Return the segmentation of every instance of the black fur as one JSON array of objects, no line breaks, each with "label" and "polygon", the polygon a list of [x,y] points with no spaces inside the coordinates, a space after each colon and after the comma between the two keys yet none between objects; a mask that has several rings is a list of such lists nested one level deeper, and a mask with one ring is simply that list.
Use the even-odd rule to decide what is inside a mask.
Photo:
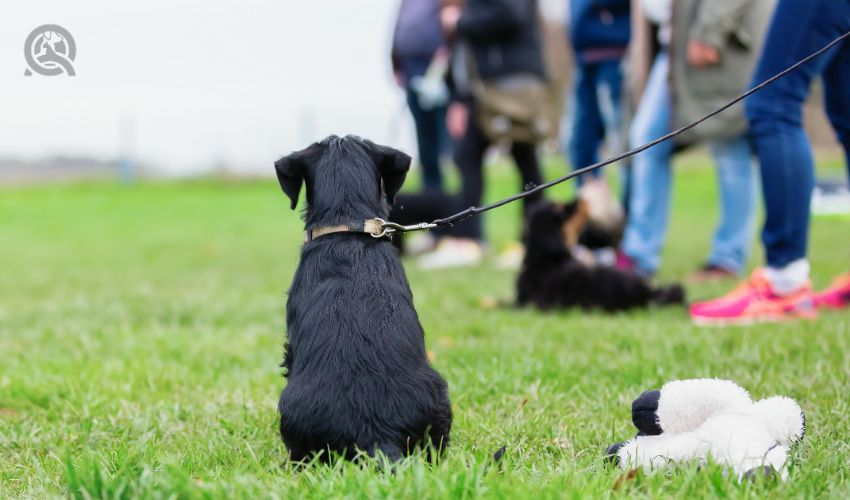
[{"label": "black fur", "polygon": [[[412,294],[397,252],[389,241],[358,233],[334,233],[305,243],[289,293],[286,311],[288,342],[283,364],[288,380],[279,402],[281,436],[293,461],[302,461],[322,452],[320,459],[326,461],[330,450],[352,460],[361,451],[372,456],[379,450],[393,461],[428,442],[439,450],[448,445],[452,417],[446,381],[428,364],[423,334],[413,303]],[[306,228],[353,223],[376,217],[387,219],[390,203],[403,182],[411,158],[398,151],[351,136],[329,138],[274,163],[280,184],[295,209],[302,184],[306,184]]]},{"label": "black fur", "polygon": [[573,202],[562,207],[549,202],[540,202],[530,209],[526,224],[524,240],[526,253],[517,283],[517,301],[519,305],[531,305],[543,309],[579,307],[586,309],[599,309],[612,312],[647,306],[651,304],[684,304],[684,291],[680,285],[657,288],[652,288],[646,280],[635,273],[605,266],[588,266],[574,258],[564,238],[563,227],[577,212],[578,202]]}]

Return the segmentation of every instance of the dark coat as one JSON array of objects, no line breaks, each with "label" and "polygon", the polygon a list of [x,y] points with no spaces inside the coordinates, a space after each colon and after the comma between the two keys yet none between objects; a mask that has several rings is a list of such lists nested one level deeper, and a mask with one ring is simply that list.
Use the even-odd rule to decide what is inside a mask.
[{"label": "dark coat", "polygon": [[[775,0],[679,0],[674,3],[671,46],[671,88],[674,101],[674,117],[672,127],[677,128],[692,122],[736,97],[748,88],[775,4]],[[678,137],[675,141],[685,144],[702,140],[721,140],[739,136],[747,131],[747,123],[744,114],[744,107],[739,104]],[[688,44],[693,39],[714,45],[720,53],[720,64],[700,68],[691,66],[686,58]]]},{"label": "dark coat", "polygon": [[392,62],[394,71],[400,72],[409,81],[412,77],[424,75],[435,53],[444,43],[444,38],[439,19],[440,0],[402,0],[394,31],[392,50]]},{"label": "dark coat", "polygon": [[485,80],[520,74],[528,74],[545,77],[540,20],[537,0],[468,0],[457,26],[456,36],[468,46],[474,57],[480,77]]}]

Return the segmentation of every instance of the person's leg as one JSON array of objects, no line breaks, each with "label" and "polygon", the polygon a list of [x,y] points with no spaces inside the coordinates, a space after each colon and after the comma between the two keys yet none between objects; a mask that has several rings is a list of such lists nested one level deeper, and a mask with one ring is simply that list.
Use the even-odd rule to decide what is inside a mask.
[{"label": "person's leg", "polygon": [[[605,125],[607,141],[613,153],[617,154],[625,151],[626,147],[622,131],[623,116],[622,109],[623,78],[622,69],[622,60],[618,59],[601,63],[600,67],[599,104]],[[620,198],[625,210],[628,209],[630,186],[630,169],[625,163],[621,161],[620,176]]]},{"label": "person's leg", "polygon": [[[514,142],[511,146],[511,153],[521,178],[520,192],[544,183],[540,170],[536,146],[532,143]],[[506,269],[519,269],[524,255],[523,247],[519,242],[515,242],[508,245],[500,254],[497,261],[497,266]],[[518,241],[522,241],[525,228],[526,217],[531,206],[544,198],[543,192],[538,192],[523,199],[523,209],[520,227],[520,232],[517,236]]]},{"label": "person's leg", "polygon": [[825,110],[830,122],[845,153],[846,166],[850,175],[850,43],[845,41],[833,57],[823,72],[824,98]]},{"label": "person's leg", "polygon": [[[630,207],[628,221],[624,236],[623,250],[642,274],[652,275],[659,266],[661,248],[665,237],[668,219],[671,177],[670,160],[672,153],[672,143],[667,141],[645,151],[634,157],[632,164]],[[633,148],[655,139],[669,132],[671,113],[671,99],[667,81],[669,70],[667,54],[657,55],[630,131],[630,143]]]},{"label": "person's leg", "polygon": [[428,116],[429,128],[429,151],[427,160],[423,161],[424,188],[439,190],[443,190],[443,175],[441,167],[441,163],[444,138],[443,137],[446,119],[445,108],[441,107],[436,107],[426,111]]},{"label": "person's leg", "polygon": [[[759,158],[766,215],[762,238],[765,247],[768,267],[777,270],[806,258],[811,194],[814,186],[814,168],[810,144],[803,129],[802,106],[809,92],[811,81],[826,68],[836,55],[834,51],[810,62],[756,93],[746,101],[746,110],[756,154]],[[779,0],[753,80],[755,85],[778,73],[823,46],[846,30],[850,12],[850,2],[830,0]]]},{"label": "person's leg", "polygon": [[[483,164],[484,154],[490,143],[475,121],[475,109],[469,109],[469,121],[466,132],[457,144],[455,152],[455,162],[459,169],[461,177],[461,187],[458,210],[481,205],[483,193]],[[450,229],[450,236],[483,240],[482,216],[473,216],[458,223]]]},{"label": "person's leg", "polygon": [[[573,170],[585,167],[598,161],[598,152],[605,135],[605,126],[600,112],[597,91],[598,66],[594,64],[579,64],[576,69],[577,73],[574,94],[574,112],[571,127],[572,131],[568,148],[570,163]],[[592,177],[597,177],[601,174],[600,169],[586,175]],[[577,179],[577,185],[581,185],[584,175]]]},{"label": "person's leg", "polygon": [[[692,305],[691,316],[695,322],[715,324],[758,321],[776,321],[788,318],[811,318],[816,316],[809,275],[809,264],[806,258],[811,193],[814,185],[814,168],[810,145],[802,125],[802,107],[813,79],[826,70],[839,52],[833,49],[756,93],[744,104],[755,151],[759,159],[766,215],[762,238],[766,250],[767,266],[764,270],[757,270],[744,285],[717,299]],[[753,79],[753,86],[764,81],[809,55],[844,33],[850,14],[850,2],[830,0],[779,0]]]},{"label": "person's leg", "polygon": [[440,120],[445,120],[445,115],[439,116],[439,109],[426,110],[421,107],[416,91],[407,88],[407,103],[413,117],[416,131],[417,145],[422,174],[423,187],[429,189],[442,189],[442,177],[439,166],[440,148]]},{"label": "person's leg", "polygon": [[[823,73],[825,107],[827,115],[845,152],[846,166],[850,175],[850,43],[845,42]],[[835,278],[828,287],[815,294],[815,302],[818,307],[835,308],[845,308],[850,306],[850,273],[845,273]]]},{"label": "person's leg", "polygon": [[597,82],[597,99],[605,128],[605,134],[612,149],[617,152],[622,150],[624,145],[621,132],[622,114],[622,96],[623,78],[621,66],[621,60],[612,60],[599,63]]},{"label": "person's leg", "polygon": [[436,113],[438,116],[438,127],[439,157],[441,165],[450,162],[454,151],[455,141],[448,132],[447,121],[447,105],[443,105],[435,109]]},{"label": "person's leg", "polygon": [[[476,265],[480,263],[483,257],[483,244],[482,216],[473,216],[461,221],[447,229],[445,238],[440,241],[434,251],[421,256],[418,263],[421,268],[428,269]],[[451,211],[456,212],[472,206],[480,206],[483,192],[483,155],[490,143],[475,121],[475,110],[470,108],[466,134],[456,143],[455,160],[461,175],[461,193],[455,197]]]},{"label": "person's leg", "polygon": [[[511,150],[512,156],[520,173],[522,183],[521,190],[525,190],[543,183],[543,178],[540,171],[536,148],[536,145],[528,143],[513,142]],[[524,207],[524,212],[527,212],[528,208],[536,202],[543,199],[543,193],[539,192],[523,199]]]},{"label": "person's leg", "polygon": [[755,177],[755,167],[752,161],[752,152],[746,135],[727,140],[714,142],[710,145],[717,171],[720,198],[721,218],[715,233],[711,252],[708,263],[737,274],[745,268],[751,245],[756,202]]}]

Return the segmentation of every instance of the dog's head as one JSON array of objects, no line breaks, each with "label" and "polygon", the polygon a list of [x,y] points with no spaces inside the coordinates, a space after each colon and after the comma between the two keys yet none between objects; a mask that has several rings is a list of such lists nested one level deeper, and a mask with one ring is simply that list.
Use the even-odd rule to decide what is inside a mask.
[{"label": "dog's head", "polygon": [[345,224],[376,217],[387,218],[393,199],[403,183],[411,161],[408,155],[392,148],[375,144],[370,141],[352,136],[343,137],[331,136],[304,149],[293,153],[275,162],[276,174],[283,192],[290,198],[292,210],[297,206],[302,184],[306,186],[306,224]]},{"label": "dog's head", "polygon": [[570,256],[570,248],[577,244],[587,221],[588,214],[586,202],[580,199],[566,204],[558,204],[546,201],[535,204],[529,211],[526,221],[524,240],[528,259],[560,259]]}]

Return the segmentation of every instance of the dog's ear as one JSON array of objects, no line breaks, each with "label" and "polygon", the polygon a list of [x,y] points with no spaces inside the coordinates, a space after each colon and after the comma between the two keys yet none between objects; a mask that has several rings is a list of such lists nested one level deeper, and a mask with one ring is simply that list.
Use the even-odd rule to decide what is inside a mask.
[{"label": "dog's ear", "polygon": [[410,166],[411,160],[410,156],[400,151],[390,147],[369,143],[372,150],[372,154],[378,166],[383,185],[384,193],[386,194],[388,202],[392,204],[396,195],[403,183]]},{"label": "dog's ear", "polygon": [[296,208],[302,183],[304,182],[308,166],[308,160],[315,148],[316,144],[303,150],[295,152],[276,161],[274,165],[279,183],[283,191],[291,199],[291,210]]}]

